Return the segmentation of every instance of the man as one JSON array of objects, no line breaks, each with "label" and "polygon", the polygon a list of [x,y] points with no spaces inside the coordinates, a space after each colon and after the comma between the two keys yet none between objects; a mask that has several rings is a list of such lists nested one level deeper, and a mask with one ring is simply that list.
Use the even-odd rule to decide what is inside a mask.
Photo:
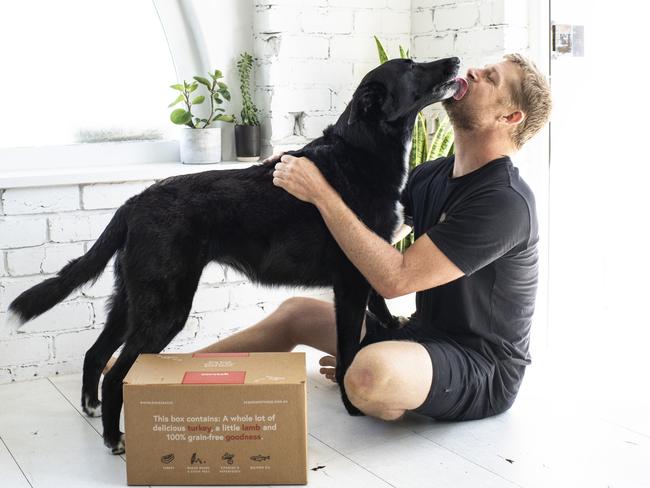
[{"label": "man", "polygon": [[[467,90],[460,100],[449,99],[443,103],[455,130],[455,157],[426,162],[412,170],[402,196],[406,217],[412,217],[416,241],[403,255],[369,229],[351,211],[310,160],[284,155],[274,168],[274,183],[301,200],[314,204],[343,251],[379,294],[389,299],[416,292],[416,311],[402,330],[386,330],[368,314],[363,323],[361,348],[343,379],[350,401],[365,414],[388,420],[399,419],[408,409],[437,419],[458,420],[482,418],[505,411],[512,405],[529,361],[528,342],[537,284],[537,224],[533,195],[508,158],[547,123],[551,105],[549,85],[532,63],[518,55],[508,55],[502,62],[466,72]],[[321,359],[321,372],[333,380],[336,348],[336,330],[333,303],[297,296],[282,303],[268,318],[201,350],[205,352],[246,351],[290,351],[298,344],[305,344],[331,354]]]}]

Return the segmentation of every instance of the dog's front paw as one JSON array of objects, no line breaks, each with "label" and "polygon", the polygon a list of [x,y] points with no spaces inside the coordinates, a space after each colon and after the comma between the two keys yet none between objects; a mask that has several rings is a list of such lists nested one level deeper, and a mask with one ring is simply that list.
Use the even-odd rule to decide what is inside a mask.
[{"label": "dog's front paw", "polygon": [[125,454],[125,438],[124,434],[120,432],[118,437],[114,440],[104,437],[104,444],[110,449],[112,454],[116,455]]},{"label": "dog's front paw", "polygon": [[383,328],[391,330],[398,330],[403,328],[409,323],[409,319],[405,317],[401,316],[393,316],[390,320],[385,323],[380,321],[379,323]]},{"label": "dog's front paw", "polygon": [[396,317],[397,329],[401,329],[405,327],[409,322],[409,319],[405,317],[401,316],[397,316],[399,317]]}]

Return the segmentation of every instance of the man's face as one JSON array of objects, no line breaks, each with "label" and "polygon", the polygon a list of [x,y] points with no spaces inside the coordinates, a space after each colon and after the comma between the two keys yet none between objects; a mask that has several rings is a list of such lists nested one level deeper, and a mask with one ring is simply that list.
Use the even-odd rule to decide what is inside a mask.
[{"label": "man's face", "polygon": [[452,98],[445,100],[443,104],[454,126],[462,130],[475,130],[492,126],[503,116],[514,110],[510,105],[512,88],[520,82],[520,74],[518,66],[510,61],[505,61],[495,64],[487,65],[483,68],[469,68],[465,78],[468,84],[467,91],[459,101]]}]

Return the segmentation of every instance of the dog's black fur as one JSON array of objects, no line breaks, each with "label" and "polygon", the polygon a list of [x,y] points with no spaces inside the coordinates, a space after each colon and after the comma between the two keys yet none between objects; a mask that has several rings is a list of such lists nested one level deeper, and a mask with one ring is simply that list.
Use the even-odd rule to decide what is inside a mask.
[{"label": "dog's black fur", "polygon": [[[204,265],[214,260],[242,271],[251,281],[266,285],[333,286],[337,326],[337,358],[336,375],[346,409],[352,414],[361,414],[345,395],[343,378],[359,347],[361,327],[371,286],[337,245],[316,208],[272,184],[273,164],[261,164],[241,170],[211,171],[169,178],[153,185],[121,206],[97,241],[85,255],[68,263],[56,276],[22,293],[9,307],[22,323],[52,308],[82,284],[97,278],[115,253],[115,287],[106,324],[100,336],[84,357],[82,404],[89,416],[99,411],[98,386],[101,372],[111,355],[124,343],[123,351],[102,383],[104,443],[116,454],[125,451],[119,427],[123,379],[139,353],[159,353],[184,327]],[[324,131],[324,135],[291,154],[310,158],[353,212],[373,231],[388,242],[400,223],[396,207],[408,170],[407,153],[416,114],[427,105],[451,96],[455,92],[459,58],[451,58],[428,63],[415,63],[410,60],[390,60],[366,75],[339,120]]]}]

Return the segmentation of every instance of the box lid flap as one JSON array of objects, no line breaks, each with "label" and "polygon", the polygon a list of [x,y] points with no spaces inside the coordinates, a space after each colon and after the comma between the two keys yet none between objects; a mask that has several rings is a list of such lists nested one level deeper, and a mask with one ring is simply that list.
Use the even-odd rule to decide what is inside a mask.
[{"label": "box lid flap", "polygon": [[173,354],[140,354],[124,380],[125,384],[141,385],[160,384],[177,384],[181,385],[212,384],[296,384],[306,382],[305,352],[253,352],[249,353],[207,353]]}]

